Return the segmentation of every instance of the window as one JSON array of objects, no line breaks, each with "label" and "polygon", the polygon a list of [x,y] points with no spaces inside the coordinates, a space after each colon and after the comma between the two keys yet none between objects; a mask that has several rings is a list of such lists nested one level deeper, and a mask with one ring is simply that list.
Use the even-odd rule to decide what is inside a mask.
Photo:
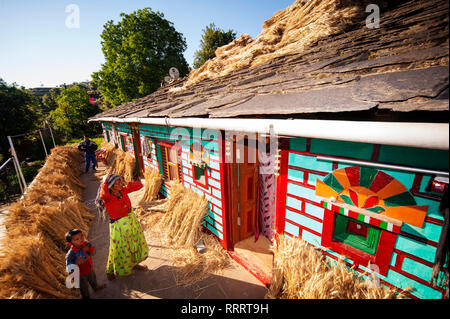
[{"label": "window", "polygon": [[199,186],[207,187],[207,174],[206,167],[200,167],[193,165],[192,167],[193,175],[193,179],[195,183],[201,185]]},{"label": "window", "polygon": [[344,243],[367,253],[371,255],[375,255],[377,250],[378,243],[381,233],[380,229],[371,226],[363,223],[358,222],[347,217],[337,214],[335,222],[336,224],[334,231],[334,239],[340,242]]},{"label": "window", "polygon": [[120,141],[122,150],[126,152],[127,150],[126,141],[125,143],[126,139],[126,136],[125,136],[121,134],[120,135]]},{"label": "window", "polygon": [[142,146],[143,148],[143,155],[150,159],[152,158],[152,142],[150,137],[145,136],[143,140]]},{"label": "window", "polygon": [[367,267],[370,264],[379,266],[379,274],[386,276],[394,249],[397,235],[400,231],[400,226],[383,221],[339,206],[335,203],[322,202],[325,209],[324,214],[321,246],[328,248],[337,253],[353,260],[354,264],[362,265]]},{"label": "window", "polygon": [[177,180],[181,181],[181,167],[179,157],[179,149],[173,145],[165,143],[158,143],[161,155],[161,161],[164,179],[171,181],[173,180]]}]

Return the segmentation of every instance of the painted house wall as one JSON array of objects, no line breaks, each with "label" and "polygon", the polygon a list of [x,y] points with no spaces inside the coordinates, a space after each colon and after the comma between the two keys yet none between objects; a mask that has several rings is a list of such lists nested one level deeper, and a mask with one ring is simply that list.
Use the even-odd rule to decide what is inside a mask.
[{"label": "painted house wall", "polygon": [[[296,138],[290,140],[288,155],[287,180],[287,188],[284,231],[286,235],[293,237],[299,237],[315,246],[321,246],[325,208],[321,204],[323,198],[316,195],[315,191],[317,179],[321,181],[329,174],[335,170],[354,165],[346,165],[336,162],[320,161],[316,159],[316,155],[324,155],[369,161],[433,169],[448,170],[449,162],[449,151],[443,151],[407,148],[314,139]],[[440,195],[426,192],[425,189],[431,177],[407,172],[382,169],[382,171],[390,175],[402,183],[413,195],[418,205],[429,205],[423,229],[403,223],[396,240],[392,256],[386,276],[379,276],[382,283],[405,289],[412,286],[409,297],[433,299],[442,298],[443,289],[433,288],[430,282],[436,249],[441,233],[443,222],[443,217],[438,210]],[[340,257],[344,257],[328,249],[326,253],[329,257],[335,260]],[[353,259],[344,258],[349,267],[354,265]],[[368,269],[362,265],[358,265],[357,271],[361,272]]]},{"label": "painted house wall", "polygon": [[[180,128],[152,125],[140,125],[139,128],[141,143],[143,145],[145,137],[149,137],[152,141],[151,160],[144,156],[144,167],[150,166],[161,173],[160,165],[157,152],[157,142],[175,142],[178,138],[181,146],[181,161],[182,181],[185,187],[190,189],[200,195],[204,195],[208,202],[207,215],[202,222],[203,226],[219,238],[223,244],[224,237],[223,207],[221,185],[222,176],[219,163],[219,153],[218,132],[214,130],[198,130],[190,128]],[[203,187],[195,183],[193,179],[192,165],[188,161],[191,144],[195,141],[201,141],[203,147],[207,148],[210,152],[210,163],[206,167],[207,183],[207,187]],[[131,136],[131,128],[127,124],[121,123],[115,123],[118,132],[127,134]],[[164,180],[160,192],[165,196],[170,197],[170,184]],[[104,130],[112,129],[110,125],[103,123]]]}]

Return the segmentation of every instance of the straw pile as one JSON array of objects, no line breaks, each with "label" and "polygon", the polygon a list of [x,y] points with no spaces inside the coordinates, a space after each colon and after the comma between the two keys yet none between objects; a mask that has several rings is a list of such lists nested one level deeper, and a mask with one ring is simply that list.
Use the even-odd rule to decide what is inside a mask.
[{"label": "straw pile", "polygon": [[115,174],[123,176],[125,181],[129,182],[133,180],[133,175],[135,168],[135,160],[129,153],[122,150],[107,142],[101,143],[101,148],[105,150],[105,157],[109,166],[107,173],[110,174]]},{"label": "straw pile", "polygon": [[68,248],[64,236],[69,229],[80,228],[87,236],[89,229],[89,225],[94,217],[81,199],[82,191],[85,186],[78,177],[81,173],[82,155],[74,146],[54,147],[45,164],[23,198],[11,206],[5,224],[7,231],[3,243],[3,254],[0,258],[0,298],[78,298],[78,291],[66,288],[65,281],[67,274],[65,268],[65,255]]},{"label": "straw pile", "polygon": [[157,171],[148,166],[145,171],[144,178],[145,176],[145,189],[144,194],[141,200],[141,203],[147,202],[151,202],[157,199],[160,188],[163,181],[163,176]]},{"label": "straw pile", "polygon": [[329,264],[322,253],[311,246],[306,242],[297,238],[291,239],[280,236],[279,241],[275,240],[272,249],[274,253],[274,266],[272,283],[268,292],[265,298],[272,299],[400,299],[404,297],[394,290],[381,286],[378,288],[373,288],[359,277],[370,275],[368,274],[356,275],[354,271],[346,267],[343,261],[339,261],[332,265]]},{"label": "straw pile", "polygon": [[272,60],[277,57],[299,53],[316,43],[321,39],[344,32],[353,24],[364,21],[366,3],[376,3],[381,1],[320,0],[297,0],[289,7],[276,13],[272,18],[264,22],[261,34],[253,40],[247,33],[234,41],[216,50],[216,57],[208,61],[201,67],[192,71],[183,87],[171,89],[175,92],[182,90],[205,79],[213,79],[227,75],[234,71],[244,68],[257,66]]},{"label": "straw pile", "polygon": [[[141,201],[141,207],[135,211],[145,230],[151,229],[153,237],[159,236],[161,243],[170,249],[170,255],[172,262],[177,268],[175,276],[178,285],[191,285],[208,277],[213,273],[218,274],[230,264],[229,256],[215,237],[202,232],[202,221],[206,214],[208,203],[205,198],[186,188],[180,183],[172,183],[170,189],[170,198],[166,200],[156,200],[149,203]],[[152,176],[154,183],[155,194],[160,189],[159,176],[149,172],[148,177]],[[200,254],[194,247],[202,239],[207,248],[205,253]]]}]

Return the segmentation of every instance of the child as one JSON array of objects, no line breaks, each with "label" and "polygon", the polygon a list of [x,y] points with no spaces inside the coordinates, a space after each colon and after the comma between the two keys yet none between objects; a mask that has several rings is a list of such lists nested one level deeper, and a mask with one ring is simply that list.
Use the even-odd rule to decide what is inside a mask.
[{"label": "child", "polygon": [[83,299],[90,299],[89,288],[89,283],[95,292],[106,287],[106,285],[97,286],[96,276],[93,268],[92,255],[94,254],[95,248],[89,242],[85,240],[84,236],[81,230],[77,229],[72,229],[65,234],[67,242],[71,244],[71,247],[66,256],[66,268],[71,264],[75,264],[79,267],[80,275],[80,291]]}]

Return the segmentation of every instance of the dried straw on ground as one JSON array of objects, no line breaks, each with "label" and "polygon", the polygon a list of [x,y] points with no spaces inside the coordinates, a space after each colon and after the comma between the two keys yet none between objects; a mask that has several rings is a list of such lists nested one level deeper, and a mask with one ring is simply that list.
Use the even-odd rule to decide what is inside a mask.
[{"label": "dried straw on ground", "polygon": [[360,277],[370,275],[364,274],[358,276],[353,270],[347,268],[343,261],[335,262],[331,265],[320,251],[318,251],[303,240],[296,238],[287,238],[280,235],[279,242],[275,241],[272,249],[274,253],[274,266],[272,283],[268,292],[265,298],[272,299],[399,299],[404,297],[393,290],[383,286],[375,288]]},{"label": "dried straw on ground", "polygon": [[187,81],[183,87],[172,89],[173,93],[189,87],[205,79],[213,79],[224,76],[241,69],[260,65],[279,57],[298,53],[313,45],[322,39],[344,32],[354,23],[359,23],[365,19],[365,8],[368,3],[378,3],[382,1],[319,0],[297,0],[289,7],[276,13],[272,18],[264,22],[261,34],[253,40],[248,34],[244,34],[239,38],[228,44],[217,49],[215,53],[216,57],[208,61],[199,68],[191,71]]},{"label": "dried straw on ground", "polygon": [[[176,276],[177,285],[191,285],[200,281],[214,274],[218,274],[230,264],[230,258],[225,251],[216,238],[203,232],[202,220],[207,213],[208,202],[205,198],[200,196],[191,190],[186,188],[180,183],[172,183],[170,187],[170,198],[167,200],[159,200],[148,203],[140,202],[141,208],[136,211],[144,229],[151,229],[153,236],[159,236],[162,242],[166,247],[170,247],[170,254],[172,259],[172,263],[177,267]],[[202,255],[193,247],[199,240],[203,240],[207,249]]]},{"label": "dried straw on ground", "polygon": [[47,159],[45,164],[23,198],[11,206],[5,224],[7,231],[3,243],[3,254],[0,258],[0,298],[78,298],[78,291],[66,288],[65,281],[67,274],[65,270],[65,255],[68,249],[64,236],[67,231],[72,228],[80,228],[86,235],[89,230],[89,225],[94,217],[82,200],[81,195],[85,186],[79,179],[84,156],[74,147],[66,146],[54,148]]}]

